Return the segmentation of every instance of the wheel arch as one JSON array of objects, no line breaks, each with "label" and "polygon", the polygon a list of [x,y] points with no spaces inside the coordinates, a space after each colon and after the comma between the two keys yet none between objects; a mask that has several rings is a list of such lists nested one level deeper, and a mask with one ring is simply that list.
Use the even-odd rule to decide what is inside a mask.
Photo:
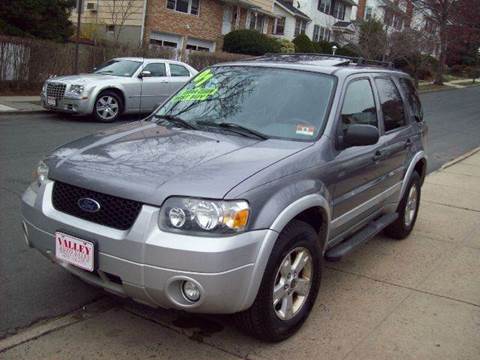
[{"label": "wheel arch", "polygon": [[418,151],[413,157],[408,167],[402,182],[402,185],[399,198],[399,202],[401,200],[405,192],[412,174],[414,171],[418,171],[420,176],[422,186],[426,174],[427,164],[427,158],[424,151]]},{"label": "wheel arch", "polygon": [[116,93],[120,98],[122,103],[121,104],[121,112],[122,114],[125,110],[126,106],[126,99],[123,90],[117,87],[111,86],[107,86],[98,90],[95,95],[93,105],[93,109],[95,108],[95,104],[97,100],[98,97],[103,93],[109,91]]}]

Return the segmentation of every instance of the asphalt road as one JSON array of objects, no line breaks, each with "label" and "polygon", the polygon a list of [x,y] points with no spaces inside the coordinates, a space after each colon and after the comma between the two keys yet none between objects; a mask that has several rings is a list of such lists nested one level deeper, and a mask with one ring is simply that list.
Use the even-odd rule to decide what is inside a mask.
[{"label": "asphalt road", "polygon": [[[84,119],[67,117],[49,114],[11,115],[0,115],[0,212],[0,303],[0,338],[13,334],[19,329],[39,320],[67,313],[101,296],[102,293],[83,283],[52,264],[35,251],[26,247],[21,230],[19,204],[21,195],[32,180],[32,171],[40,158],[61,144],[112,125],[94,123]],[[424,94],[421,96],[424,107],[425,117],[429,125],[429,145],[427,151],[429,158],[429,172],[437,169],[444,163],[480,145],[480,87]]]}]

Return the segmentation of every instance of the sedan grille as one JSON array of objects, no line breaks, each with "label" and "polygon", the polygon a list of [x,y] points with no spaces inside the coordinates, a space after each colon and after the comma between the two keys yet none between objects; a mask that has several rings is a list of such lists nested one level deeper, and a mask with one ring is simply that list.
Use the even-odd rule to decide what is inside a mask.
[{"label": "sedan grille", "polygon": [[[142,204],[138,202],[117,197],[78,187],[57,181],[54,184],[52,198],[52,202],[55,209],[62,212],[99,224],[122,230],[127,230],[133,225],[141,209]],[[79,205],[79,199],[86,199],[93,200],[100,205],[96,212],[84,211]]]},{"label": "sedan grille", "polygon": [[49,97],[53,97],[57,100],[60,100],[64,98],[64,96],[66,88],[66,84],[56,83],[47,83],[47,96]]}]

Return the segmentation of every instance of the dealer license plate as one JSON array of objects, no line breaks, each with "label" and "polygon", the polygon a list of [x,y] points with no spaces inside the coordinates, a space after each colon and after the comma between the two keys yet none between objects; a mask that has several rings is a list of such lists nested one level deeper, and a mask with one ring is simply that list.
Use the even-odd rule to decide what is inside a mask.
[{"label": "dealer license plate", "polygon": [[47,98],[47,104],[50,106],[56,106],[56,98],[51,96],[50,96],[48,97]]},{"label": "dealer license plate", "polygon": [[94,271],[94,243],[59,232],[55,232],[55,238],[56,247],[55,254],[57,259],[68,263],[88,271]]}]

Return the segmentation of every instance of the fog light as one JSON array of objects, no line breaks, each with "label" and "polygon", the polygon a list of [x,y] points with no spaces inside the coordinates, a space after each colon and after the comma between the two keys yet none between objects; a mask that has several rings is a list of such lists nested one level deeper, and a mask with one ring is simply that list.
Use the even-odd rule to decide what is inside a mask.
[{"label": "fog light", "polygon": [[200,298],[200,288],[193,282],[187,280],[183,282],[182,289],[183,294],[186,299],[191,302],[197,302]]}]

